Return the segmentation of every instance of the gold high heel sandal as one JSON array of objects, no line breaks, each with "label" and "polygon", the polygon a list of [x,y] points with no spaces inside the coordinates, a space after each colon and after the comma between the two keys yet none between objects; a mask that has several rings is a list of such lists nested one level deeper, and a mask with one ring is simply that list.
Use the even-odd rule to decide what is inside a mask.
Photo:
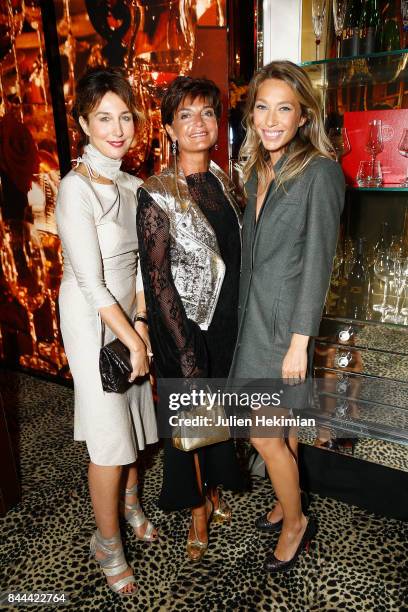
[{"label": "gold high heel sandal", "polygon": [[[123,573],[129,566],[125,558],[121,538],[119,533],[111,538],[103,538],[98,528],[93,535],[90,542],[90,556],[96,560],[101,568],[106,577],[112,577]],[[137,588],[130,592],[123,592],[120,590],[129,584],[136,584],[135,576],[133,574],[118,580],[112,584],[107,583],[110,590],[122,597],[129,597],[135,595]],[[100,559],[96,558],[96,551],[103,552],[106,556]]]},{"label": "gold high heel sandal", "polygon": [[[155,529],[152,523],[146,517],[138,499],[137,502],[132,504],[128,504],[123,501],[124,515],[126,520],[133,528],[138,539],[150,543],[158,540],[158,536],[153,533]],[[129,496],[137,496],[138,489],[138,485],[136,484],[129,489],[125,488],[125,498]],[[143,536],[138,536],[135,530],[147,523]]]},{"label": "gold high heel sandal", "polygon": [[[196,562],[200,561],[204,555],[208,547],[208,533],[207,534],[207,541],[205,542],[200,540],[197,534],[195,519],[194,513],[192,513],[192,521],[194,532],[195,538],[193,539],[188,538],[186,547],[187,555],[191,561]],[[207,502],[211,503],[210,513],[207,517],[207,532],[208,530],[208,526],[211,520],[213,511],[213,505],[211,500],[206,499],[206,512],[207,510]]]},{"label": "gold high heel sandal", "polygon": [[229,523],[231,521],[232,513],[231,509],[223,498],[219,497],[219,502],[217,508],[213,510],[212,517],[212,523],[217,524]]}]

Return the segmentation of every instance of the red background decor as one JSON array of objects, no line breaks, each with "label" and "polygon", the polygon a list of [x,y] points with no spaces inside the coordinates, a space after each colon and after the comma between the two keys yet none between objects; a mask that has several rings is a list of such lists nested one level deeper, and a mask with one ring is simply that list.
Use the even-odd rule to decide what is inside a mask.
[{"label": "red background decor", "polygon": [[344,126],[347,130],[352,152],[342,158],[342,165],[348,184],[356,186],[356,177],[360,160],[370,160],[370,155],[365,149],[368,133],[368,125],[370,120],[377,119],[382,120],[384,149],[377,157],[381,164],[384,184],[393,184],[398,183],[405,178],[407,172],[408,160],[398,153],[398,146],[404,128],[408,128],[408,109],[395,109],[391,110],[381,110],[358,112],[344,112]]}]

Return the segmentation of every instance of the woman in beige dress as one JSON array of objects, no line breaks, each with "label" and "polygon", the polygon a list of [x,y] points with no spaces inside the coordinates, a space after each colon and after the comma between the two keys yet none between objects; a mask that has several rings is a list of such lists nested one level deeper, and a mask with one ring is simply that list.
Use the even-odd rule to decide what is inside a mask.
[{"label": "woman in beige dress", "polygon": [[[134,593],[136,589],[134,576],[124,557],[119,529],[119,500],[121,488],[124,494],[121,509],[139,539],[152,542],[158,534],[144,515],[137,498],[137,472],[135,462],[138,450],[157,441],[156,424],[150,384],[146,376],[149,370],[149,341],[147,333],[143,285],[139,271],[136,228],[136,191],[141,181],[120,170],[122,158],[128,150],[134,137],[135,121],[141,119],[130,84],[120,72],[113,69],[98,68],[88,71],[78,82],[73,115],[88,143],[74,168],[62,179],[58,195],[56,215],[64,256],[64,270],[59,299],[62,337],[74,381],[75,399],[74,439],[86,441],[90,457],[89,472],[89,486],[97,527],[91,541],[91,551],[102,567],[111,589],[121,595]],[[105,393],[102,388],[98,365],[101,342],[106,343],[118,337],[130,350],[132,372],[129,380],[135,381],[126,393]]]}]

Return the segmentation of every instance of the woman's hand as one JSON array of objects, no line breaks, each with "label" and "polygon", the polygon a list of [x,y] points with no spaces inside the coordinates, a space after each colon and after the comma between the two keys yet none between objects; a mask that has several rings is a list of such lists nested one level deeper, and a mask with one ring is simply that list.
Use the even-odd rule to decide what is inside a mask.
[{"label": "woman's hand", "polygon": [[142,346],[142,342],[140,342],[140,348],[136,348],[130,351],[130,359],[132,367],[132,371],[129,377],[129,382],[133,382],[137,377],[142,377],[149,373],[149,359],[146,352],[146,347]]},{"label": "woman's hand", "polygon": [[142,321],[139,321],[135,322],[134,327],[136,331],[146,346],[147,354],[150,359],[153,355],[151,348],[150,337],[149,338],[148,326]]},{"label": "woman's hand", "polygon": [[291,343],[282,363],[282,378],[290,384],[296,384],[305,380],[308,360],[307,349],[309,337],[298,334],[293,334],[292,337]]}]

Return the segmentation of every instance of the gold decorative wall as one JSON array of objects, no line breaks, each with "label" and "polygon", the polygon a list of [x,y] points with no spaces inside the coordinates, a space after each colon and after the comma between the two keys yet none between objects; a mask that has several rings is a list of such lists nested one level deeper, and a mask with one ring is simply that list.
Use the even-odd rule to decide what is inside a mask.
[{"label": "gold decorative wall", "polygon": [[69,169],[70,160],[78,155],[78,138],[70,114],[77,79],[88,66],[99,64],[122,66],[136,90],[142,107],[148,117],[125,161],[124,169],[143,177],[161,169],[167,162],[167,144],[160,124],[159,107],[161,94],[178,74],[190,74],[214,79],[223,92],[224,112],[220,133],[220,150],[216,161],[227,169],[228,163],[227,114],[228,102],[228,58],[226,0],[23,0],[2,0],[0,9],[0,361],[59,377],[70,377],[58,329],[57,297],[62,270],[62,256],[54,218],[55,203],[60,176]]}]

